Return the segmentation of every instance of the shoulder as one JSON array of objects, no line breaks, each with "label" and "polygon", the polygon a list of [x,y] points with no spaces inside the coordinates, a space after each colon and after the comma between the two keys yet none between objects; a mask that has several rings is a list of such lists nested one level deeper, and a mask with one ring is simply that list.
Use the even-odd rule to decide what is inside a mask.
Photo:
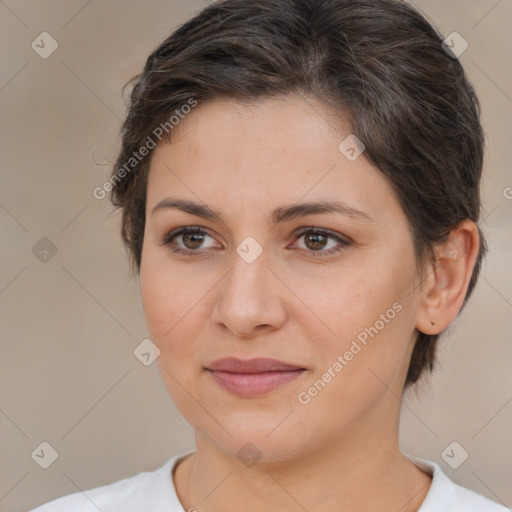
[{"label": "shoulder", "polygon": [[164,511],[173,512],[182,510],[178,502],[170,474],[173,467],[182,456],[174,456],[161,467],[153,471],[146,471],[110,484],[71,494],[58,498],[35,508],[31,512],[96,512],[125,512],[129,511],[140,512],[151,510],[155,512]]},{"label": "shoulder", "polygon": [[448,478],[441,469],[438,464],[432,461],[418,458],[407,455],[410,460],[421,469],[429,473],[432,477],[432,483],[426,498],[423,503],[418,512],[509,512],[511,510],[471,490],[457,484]]}]

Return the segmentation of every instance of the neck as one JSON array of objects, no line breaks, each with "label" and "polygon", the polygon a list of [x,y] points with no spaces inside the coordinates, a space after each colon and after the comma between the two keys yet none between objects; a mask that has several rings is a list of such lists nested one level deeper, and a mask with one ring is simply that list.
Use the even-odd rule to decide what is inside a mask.
[{"label": "neck", "polygon": [[181,463],[175,477],[178,496],[186,510],[197,510],[203,512],[223,512],[243,509],[269,512],[322,511],[356,512],[363,509],[367,512],[387,511],[416,512],[425,498],[432,479],[401,454],[398,443],[398,425],[368,422],[366,427],[359,425],[327,444],[316,445],[309,452],[305,451],[291,459],[275,462],[260,461],[252,467],[245,466],[236,456],[221,450],[207,438],[200,434],[196,434],[196,452]]}]

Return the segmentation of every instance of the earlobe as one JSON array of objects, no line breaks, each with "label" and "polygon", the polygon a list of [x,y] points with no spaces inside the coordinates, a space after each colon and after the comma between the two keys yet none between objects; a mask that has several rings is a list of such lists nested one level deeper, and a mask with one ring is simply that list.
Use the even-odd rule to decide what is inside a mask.
[{"label": "earlobe", "polygon": [[419,332],[433,335],[441,332],[455,319],[463,304],[478,254],[480,244],[478,229],[475,223],[469,220],[464,220],[451,231],[446,242],[434,247],[435,259],[425,280],[426,284],[423,289],[416,327]]}]

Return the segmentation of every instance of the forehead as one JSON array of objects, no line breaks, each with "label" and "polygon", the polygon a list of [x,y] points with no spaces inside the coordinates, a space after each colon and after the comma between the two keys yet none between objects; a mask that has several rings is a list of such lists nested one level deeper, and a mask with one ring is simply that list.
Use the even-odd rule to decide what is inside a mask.
[{"label": "forehead", "polygon": [[[171,133],[172,145],[182,147],[198,156],[208,153],[216,157],[227,148],[231,150],[222,155],[224,160],[253,151],[259,151],[260,157],[265,155],[265,148],[269,152],[278,150],[299,153],[318,150],[318,138],[324,138],[325,147],[332,144],[350,134],[350,126],[340,115],[336,115],[317,100],[293,95],[289,95],[243,102],[225,98],[201,102],[175,126]],[[220,152],[215,148],[221,148]]]},{"label": "forehead", "polygon": [[232,209],[234,214],[239,206],[259,208],[298,202],[302,199],[310,201],[320,200],[345,201],[355,208],[366,209],[371,217],[382,215],[386,209],[396,217],[400,208],[392,190],[383,174],[362,155],[352,162],[337,148],[350,134],[350,126],[313,100],[296,97],[284,97],[245,104],[223,99],[200,104],[173,129],[170,144],[160,143],[155,149],[151,159],[147,201],[148,210],[168,195],[202,201],[221,211]]}]

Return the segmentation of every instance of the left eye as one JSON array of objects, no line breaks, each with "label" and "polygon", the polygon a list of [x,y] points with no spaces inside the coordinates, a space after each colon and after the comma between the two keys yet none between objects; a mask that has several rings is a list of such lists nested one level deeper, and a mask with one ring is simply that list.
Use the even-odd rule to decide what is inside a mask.
[{"label": "left eye", "polygon": [[[301,248],[314,256],[321,255],[327,255],[342,251],[352,243],[325,229],[319,228],[307,228],[294,235],[297,241],[304,237],[305,248]],[[205,237],[213,238],[202,228],[195,226],[188,226],[169,233],[162,241],[160,245],[169,245],[172,252],[190,255],[200,255],[203,251],[200,250],[200,246],[204,243]],[[333,246],[325,250],[329,240],[337,242]],[[175,246],[175,239],[181,242],[183,246]]]},{"label": "left eye", "polygon": [[[314,256],[327,254],[328,255],[344,250],[348,246],[352,244],[349,241],[342,238],[327,230],[319,228],[307,228],[296,235],[297,239],[298,240],[304,236],[304,242],[306,245],[306,250]],[[338,243],[327,250],[320,250],[325,248],[329,239]]]}]

